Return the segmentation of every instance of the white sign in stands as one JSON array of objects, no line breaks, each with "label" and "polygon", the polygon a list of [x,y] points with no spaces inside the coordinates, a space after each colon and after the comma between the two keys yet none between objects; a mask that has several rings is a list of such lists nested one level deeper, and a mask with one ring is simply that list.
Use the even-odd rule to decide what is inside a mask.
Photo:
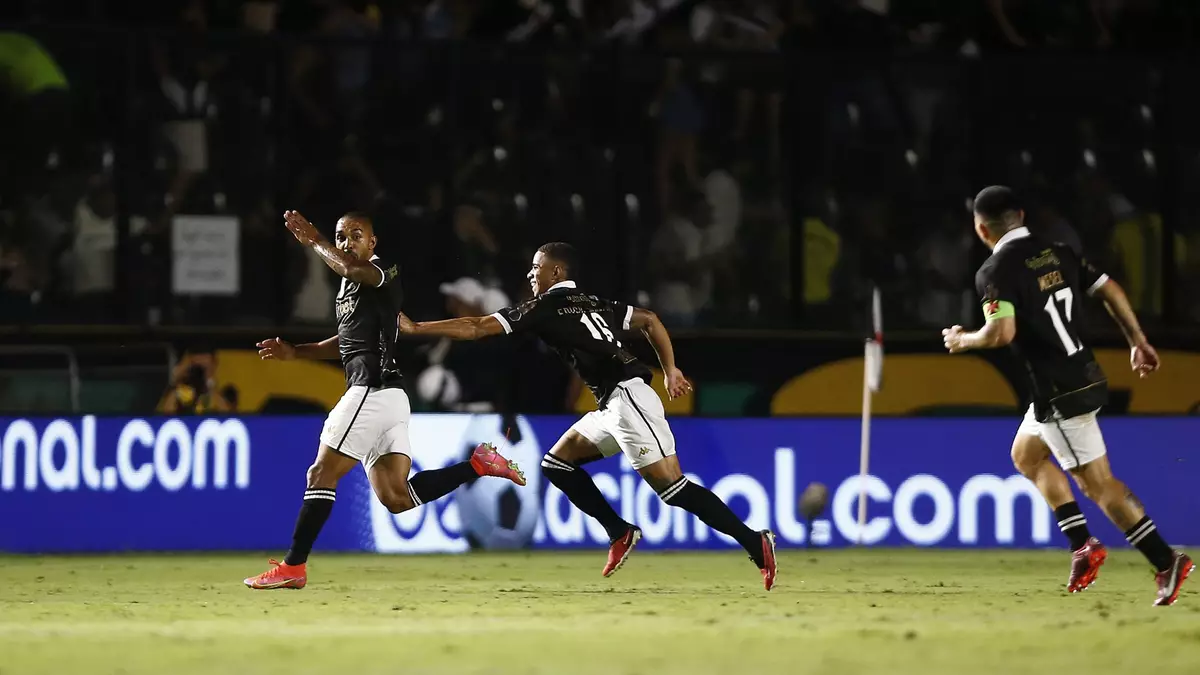
[{"label": "white sign in stands", "polygon": [[240,224],[238,218],[227,216],[178,215],[174,217],[172,225],[172,292],[178,295],[237,295],[240,291]]}]

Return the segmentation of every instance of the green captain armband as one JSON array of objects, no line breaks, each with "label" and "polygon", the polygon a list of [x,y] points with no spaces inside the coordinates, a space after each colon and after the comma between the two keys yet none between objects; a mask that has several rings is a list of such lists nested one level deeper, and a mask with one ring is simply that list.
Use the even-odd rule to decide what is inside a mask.
[{"label": "green captain armband", "polygon": [[985,316],[985,320],[989,322],[998,319],[1015,317],[1015,308],[1013,304],[1009,302],[1000,300],[993,300],[984,303],[982,308]]}]

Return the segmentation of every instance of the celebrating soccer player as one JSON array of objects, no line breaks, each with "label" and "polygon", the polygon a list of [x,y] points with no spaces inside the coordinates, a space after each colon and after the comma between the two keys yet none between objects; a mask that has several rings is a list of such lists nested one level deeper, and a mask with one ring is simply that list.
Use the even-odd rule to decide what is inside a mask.
[{"label": "celebrating soccer player", "polygon": [[675,364],[672,344],[666,329],[654,313],[620,302],[603,299],[578,289],[572,275],[577,271],[577,255],[568,243],[548,243],[537,250],[527,277],[535,298],[488,316],[415,323],[401,314],[400,332],[458,339],[476,339],[499,334],[530,333],[539,337],[576,370],[595,396],[600,408],[584,416],[558,440],[541,463],[545,475],[579,510],[596,519],[606,530],[611,541],[608,559],[602,573],[607,577],[621,567],[641,538],[641,529],[619,517],[581,465],[622,452],[665,503],[685,509],[714,529],[740,542],[760,571],[767,591],[775,584],[776,567],[773,532],[751,530],[711,491],[690,481],[682,474],[662,402],[650,386],[651,370],[627,351],[618,338],[617,331],[635,329],[645,334],[656,351],[665,375],[668,395],[674,399],[692,388]]},{"label": "celebrating soccer player", "polygon": [[316,459],[307,472],[307,485],[290,548],[282,562],[271,561],[272,569],[243,582],[253,589],[303,588],[307,581],[306,562],[319,533],[333,509],[338,480],[361,462],[379,501],[392,513],[400,513],[440,498],[477,476],[498,476],[524,486],[525,478],[514,463],[507,461],[489,444],[479,444],[468,461],[408,477],[411,468],[408,433],[410,406],[393,354],[397,337],[397,319],[402,297],[397,265],[385,263],[374,253],[377,241],[370,218],[360,213],[348,213],[337,222],[334,246],[301,214],[292,210],[285,213],[286,226],[300,243],[313,249],[343,280],[335,300],[338,334],[319,343],[292,345],[276,337],[257,344],[262,359],[341,359],[346,377],[347,389],[324,423]]},{"label": "celebrating soccer player", "polygon": [[1095,414],[1107,402],[1107,382],[1090,349],[1080,339],[1082,293],[1100,297],[1130,343],[1132,369],[1144,378],[1159,368],[1159,357],[1147,340],[1121,287],[1066,245],[1044,241],[1024,226],[1024,213],[1010,188],[994,185],[979,192],[974,203],[975,231],[993,253],[977,272],[976,285],[982,300],[986,323],[980,331],[966,333],[960,325],[943,330],[945,346],[952,353],[1011,345],[1028,370],[1033,400],[1012,444],[1012,458],[1017,469],[1039,487],[1074,551],[1067,590],[1078,593],[1093,583],[1107,555],[1104,545],[1090,533],[1064,473],[1048,459],[1052,453],[1063,468],[1070,472],[1086,496],[1093,500],[1155,568],[1158,591],[1154,605],[1172,605],[1178,597],[1182,583],[1196,567],[1187,555],[1171,549],[1132,492],[1112,472]]}]

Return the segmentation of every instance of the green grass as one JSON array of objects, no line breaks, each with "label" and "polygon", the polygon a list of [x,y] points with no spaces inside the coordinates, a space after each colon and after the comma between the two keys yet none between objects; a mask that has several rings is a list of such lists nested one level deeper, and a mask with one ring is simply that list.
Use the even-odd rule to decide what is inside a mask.
[{"label": "green grass", "polygon": [[0,675],[19,673],[340,673],[497,673],[694,675],[700,673],[915,673],[937,675],[944,673],[1200,673],[1200,578],[1192,580],[1175,608],[1152,608],[1154,583],[1145,563],[1127,550],[1113,554],[1097,585],[1081,595],[1065,594],[1066,552],[969,552],[873,550],[781,553],[779,586],[766,594],[753,566],[740,554],[636,554],[612,580],[598,576],[604,553],[475,555],[458,557],[316,556],[310,567],[310,586],[302,591],[249,591],[239,581],[265,568],[263,556],[250,555],[67,557],[0,557]]}]

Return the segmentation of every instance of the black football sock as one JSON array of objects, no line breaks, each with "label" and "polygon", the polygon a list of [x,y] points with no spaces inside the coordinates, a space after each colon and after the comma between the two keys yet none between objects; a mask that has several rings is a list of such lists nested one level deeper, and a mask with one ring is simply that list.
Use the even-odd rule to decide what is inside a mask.
[{"label": "black football sock", "polygon": [[335,490],[331,488],[309,488],[305,490],[303,502],[296,523],[291,547],[284,558],[284,562],[289,565],[297,565],[305,563],[320,532],[330,515],[335,502]]},{"label": "black football sock", "polygon": [[1152,520],[1148,516],[1144,516],[1141,520],[1125,533],[1127,541],[1144,555],[1154,567],[1156,571],[1162,571],[1170,567],[1174,558],[1174,552],[1161,536]]},{"label": "black football sock", "polygon": [[610,542],[622,537],[632,526],[616,512],[596,486],[588,472],[566,461],[546,453],[541,462],[544,477],[567,497],[570,502],[581,511],[599,522],[607,532]]},{"label": "black football sock", "polygon": [[456,464],[439,469],[422,471],[414,475],[409,481],[410,493],[416,506],[434,501],[444,496],[460,486],[479,477],[469,461],[463,461]]},{"label": "black football sock", "polygon": [[1072,501],[1062,505],[1054,510],[1054,516],[1063,534],[1068,537],[1071,550],[1075,551],[1083,547],[1091,536],[1087,526],[1086,518],[1082,513],[1077,502]]},{"label": "black football sock", "polygon": [[684,476],[659,493],[660,498],[667,504],[681,508],[695,515],[708,526],[733,538],[746,549],[753,561],[761,568],[764,564],[763,555],[762,535],[745,525],[719,497],[706,488],[691,482]]}]

